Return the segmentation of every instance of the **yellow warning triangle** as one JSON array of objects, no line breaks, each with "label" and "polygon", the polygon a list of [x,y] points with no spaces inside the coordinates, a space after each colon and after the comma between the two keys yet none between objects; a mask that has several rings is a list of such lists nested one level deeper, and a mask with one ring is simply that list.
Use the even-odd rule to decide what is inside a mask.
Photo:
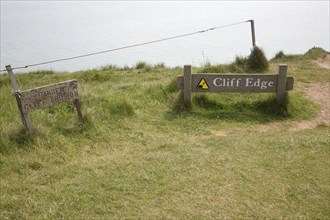
[{"label": "yellow warning triangle", "polygon": [[204,78],[202,78],[199,83],[197,87],[197,88],[204,89],[209,89],[209,87]]}]

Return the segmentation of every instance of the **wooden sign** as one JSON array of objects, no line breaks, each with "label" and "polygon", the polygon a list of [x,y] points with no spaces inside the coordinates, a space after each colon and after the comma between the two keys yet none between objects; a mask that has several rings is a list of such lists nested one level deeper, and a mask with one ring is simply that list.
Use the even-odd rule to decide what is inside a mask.
[{"label": "wooden sign", "polygon": [[80,103],[78,97],[78,82],[75,80],[71,80],[54,84],[36,88],[24,91],[20,91],[12,70],[9,64],[6,68],[9,75],[13,88],[13,95],[15,96],[22,120],[24,126],[27,131],[30,132],[32,131],[32,127],[30,119],[28,114],[31,110],[49,107],[55,105],[59,104],[64,102],[73,101],[76,108],[79,119],[83,121],[83,119],[80,107]]},{"label": "wooden sign", "polygon": [[67,81],[54,84],[36,88],[20,92],[23,110],[24,112],[28,112],[34,109],[37,109],[49,107],[58,104],[69,101],[73,101],[78,99],[78,84],[76,80],[71,80]]},{"label": "wooden sign", "polygon": [[286,77],[287,67],[286,65],[280,65],[278,74],[192,74],[192,69],[190,65],[186,65],[184,68],[184,76],[177,77],[177,88],[183,90],[184,94],[184,100],[191,102],[191,93],[196,92],[210,92],[214,93],[227,92],[252,93],[277,92],[278,101],[282,101],[287,90],[293,90],[294,77]]}]

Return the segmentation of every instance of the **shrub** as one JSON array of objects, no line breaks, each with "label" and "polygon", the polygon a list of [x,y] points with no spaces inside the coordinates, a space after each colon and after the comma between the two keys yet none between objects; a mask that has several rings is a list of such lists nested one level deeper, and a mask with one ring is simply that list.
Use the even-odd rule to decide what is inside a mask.
[{"label": "shrub", "polygon": [[243,69],[247,68],[246,67],[247,61],[247,57],[240,56],[236,56],[235,58],[235,62],[234,63],[232,63],[239,67]]},{"label": "shrub", "polygon": [[268,62],[266,58],[262,49],[256,46],[252,49],[251,53],[247,59],[246,64],[246,71],[249,72],[255,72],[259,73],[267,71],[269,66]]},{"label": "shrub", "polygon": [[305,57],[303,58],[310,59],[316,59],[320,57],[327,52],[322,48],[318,47],[314,47],[310,49],[303,55]]},{"label": "shrub", "polygon": [[276,53],[273,59],[280,59],[284,57],[285,56],[283,51],[278,51],[280,52]]},{"label": "shrub", "polygon": [[154,68],[163,69],[161,68],[166,68],[165,64],[162,62],[160,63],[158,63],[154,65]]},{"label": "shrub", "polygon": [[136,63],[135,68],[138,69],[144,69],[149,66],[146,62],[140,61]]},{"label": "shrub", "polygon": [[275,55],[271,60],[271,61],[284,62],[300,59],[301,59],[302,56],[300,55],[285,54],[283,51],[279,51],[279,52],[275,54]]}]

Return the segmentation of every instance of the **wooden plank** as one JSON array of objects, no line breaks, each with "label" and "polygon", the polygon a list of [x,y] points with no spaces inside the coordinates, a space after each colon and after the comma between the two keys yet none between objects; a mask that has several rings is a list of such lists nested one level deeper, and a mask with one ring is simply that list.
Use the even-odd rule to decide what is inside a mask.
[{"label": "wooden plank", "polygon": [[[276,92],[277,76],[277,74],[272,75],[270,79],[274,80],[274,84],[275,88],[273,86],[266,89],[257,88],[252,88],[251,83],[252,81],[258,78],[253,77],[250,79],[252,75],[245,74],[241,78],[242,74],[216,74],[218,75],[213,74],[211,74],[215,76],[211,77],[207,77],[209,76],[204,77],[204,74],[200,74],[196,80],[194,76],[198,74],[193,74],[192,77],[195,85],[197,84],[198,85],[201,79],[205,78],[207,82],[211,82],[211,85],[208,83],[209,87],[211,87],[211,89],[205,89],[197,88],[193,89],[193,92],[243,92]],[[214,89],[212,86],[212,82],[215,78],[220,77],[224,77],[222,76],[227,76],[224,81],[226,83],[230,85],[228,86],[219,86],[219,88]],[[293,77],[287,77],[286,88],[286,90],[291,90],[293,89],[294,79]],[[177,76],[177,87],[179,90],[183,90],[183,86],[184,82],[183,76],[179,76],[178,78]],[[261,86],[262,79],[264,79],[262,76],[260,79],[260,83],[257,81],[255,81],[257,86],[258,84]],[[248,80],[248,84],[250,87],[248,88],[244,88],[246,84],[246,80]],[[219,78],[216,82],[218,86],[220,82]],[[236,86],[236,83],[239,83],[240,86]],[[235,78],[237,78],[235,80],[231,80]],[[243,83],[245,79],[245,85]],[[233,83],[233,86],[231,86],[231,83]],[[268,76],[269,75],[263,74],[264,75]],[[237,79],[242,78],[239,80]],[[212,90],[217,90],[215,91]],[[243,91],[242,90],[243,87]]]},{"label": "wooden plank", "polygon": [[[195,92],[239,92],[243,93],[264,92],[275,92],[276,90],[277,78],[277,74],[223,74],[219,75],[215,74],[193,74],[192,81],[192,91]],[[203,83],[207,83],[207,86],[201,87],[200,84]]]},{"label": "wooden plank", "polygon": [[76,80],[70,80],[68,81],[62,82],[55,84],[49,85],[28,90],[21,92],[22,107],[24,112],[28,112],[34,109],[46,108],[57,104],[78,99],[78,84]]}]

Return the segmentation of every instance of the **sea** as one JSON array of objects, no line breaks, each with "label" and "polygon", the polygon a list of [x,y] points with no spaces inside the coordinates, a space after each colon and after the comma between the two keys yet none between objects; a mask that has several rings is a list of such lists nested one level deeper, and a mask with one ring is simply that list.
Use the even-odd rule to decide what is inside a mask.
[{"label": "sea", "polygon": [[[150,64],[157,64],[162,63],[170,67],[182,66],[188,64],[195,66],[201,66],[207,63],[216,64],[225,64],[234,61],[236,56],[248,56],[252,48],[251,23],[245,21],[254,20],[256,44],[263,49],[268,59],[272,58],[277,52],[282,51],[286,54],[301,54],[313,47],[320,47],[329,51],[330,30],[329,15],[330,1],[198,1],[4,1],[0,1],[1,22],[1,46],[0,69],[4,70],[6,65],[10,65],[14,68],[27,66],[31,67],[14,70],[18,72],[25,72],[41,70],[66,71],[71,72],[98,68],[109,65],[115,65],[119,67],[132,66],[139,62],[146,62]],[[62,61],[35,66],[32,65],[55,60]],[[78,56],[97,53],[92,56],[81,57]],[[71,57],[80,57],[70,60],[62,60]]]}]

